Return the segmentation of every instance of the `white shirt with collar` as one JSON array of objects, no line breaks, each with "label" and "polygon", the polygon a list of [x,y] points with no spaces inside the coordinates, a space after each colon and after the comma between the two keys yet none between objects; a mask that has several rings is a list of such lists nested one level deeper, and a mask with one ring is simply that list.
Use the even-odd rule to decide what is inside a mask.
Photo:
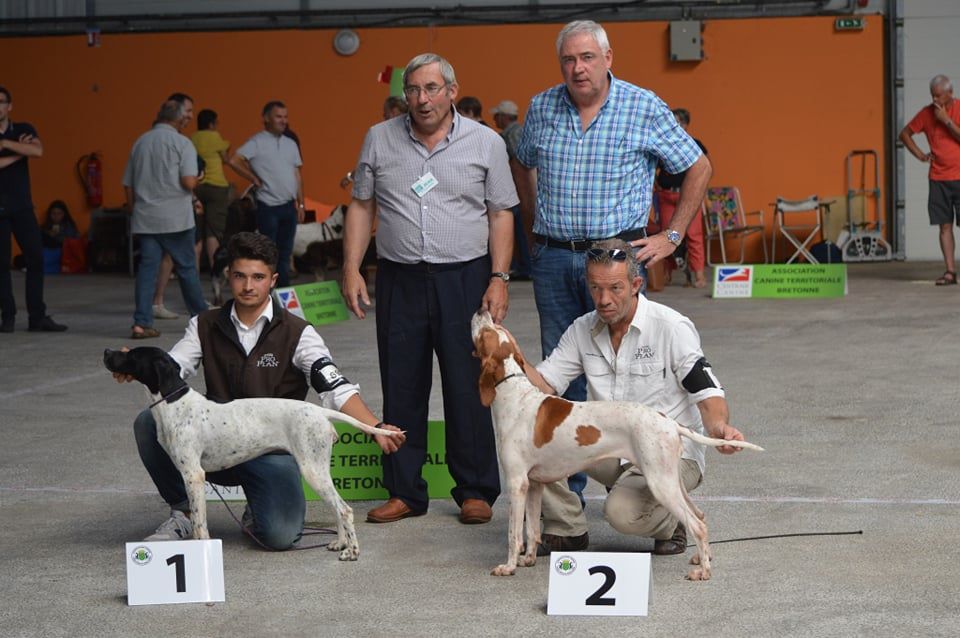
[{"label": "white shirt with collar", "polygon": [[[197,315],[190,319],[183,338],[168,353],[180,365],[182,378],[186,379],[196,374],[201,363],[203,355],[197,327]],[[324,341],[312,326],[307,326],[303,331],[292,358],[293,364],[303,372],[309,386],[311,379],[311,369],[314,362],[323,357],[333,358]],[[271,301],[250,327],[246,326],[238,317],[235,305],[231,307],[230,319],[236,330],[239,342],[248,355],[257,343],[264,328],[274,317],[273,303]],[[331,391],[320,394],[321,406],[338,410],[352,396],[361,390],[357,384],[344,384]]]},{"label": "white shirt with collar", "polygon": [[[640,296],[635,314],[617,352],[613,348],[608,328],[594,311],[578,318],[566,331],[549,357],[538,365],[537,369],[548,383],[561,395],[571,381],[581,374],[586,374],[588,400],[639,402],[667,415],[686,427],[703,434],[703,424],[697,403],[709,397],[725,397],[722,387],[706,389],[691,395],[682,385],[682,381],[703,355],[698,334],[691,320],[666,306],[648,300]],[[704,469],[704,446],[684,438],[682,457],[696,461],[702,473]]]}]

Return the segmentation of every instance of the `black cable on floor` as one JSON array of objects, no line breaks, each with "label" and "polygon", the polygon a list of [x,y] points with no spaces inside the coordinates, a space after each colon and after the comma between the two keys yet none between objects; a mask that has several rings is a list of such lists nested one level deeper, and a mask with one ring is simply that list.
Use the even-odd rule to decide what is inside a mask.
[{"label": "black cable on floor", "polygon": [[[288,550],[279,550],[267,546],[263,543],[253,534],[251,530],[243,526],[242,522],[236,515],[214,485],[211,482],[211,487],[226,508],[228,512],[241,529],[242,533],[250,538],[264,550],[273,552],[284,551],[296,551],[321,548],[325,548],[328,546],[324,543],[307,546],[298,546],[292,547]],[[304,530],[301,536],[317,535],[324,534],[336,534],[337,532],[331,529],[310,527],[305,525]]]},{"label": "black cable on floor", "polygon": [[[856,531],[830,532],[794,533],[779,534],[738,538],[713,541],[709,541],[710,545],[736,542],[760,540],[780,538],[816,536],[830,536],[853,535],[863,535],[863,530]],[[687,544],[687,548],[695,547],[697,544]]]}]

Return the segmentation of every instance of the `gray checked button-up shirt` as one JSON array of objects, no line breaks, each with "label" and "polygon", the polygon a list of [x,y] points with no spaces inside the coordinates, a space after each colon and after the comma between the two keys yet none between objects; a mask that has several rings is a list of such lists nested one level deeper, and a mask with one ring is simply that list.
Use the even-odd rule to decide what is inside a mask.
[{"label": "gray checked button-up shirt", "polygon": [[[409,116],[397,117],[373,126],[366,135],[354,177],[353,197],[362,200],[376,199],[378,208],[377,249],[381,258],[402,263],[447,263],[467,261],[488,254],[489,226],[488,213],[509,209],[518,203],[504,142],[497,133],[454,112],[453,124],[446,138],[429,151],[413,133]],[[414,184],[429,173],[437,179],[437,185],[420,197],[413,189]]]},{"label": "gray checked button-up shirt", "polygon": [[122,184],[134,190],[134,202],[132,220],[132,233],[137,234],[159,234],[185,231],[195,226],[191,192],[182,186],[180,177],[198,175],[196,151],[191,141],[167,123],[158,123],[149,131],[139,137],[132,148],[125,170]]}]

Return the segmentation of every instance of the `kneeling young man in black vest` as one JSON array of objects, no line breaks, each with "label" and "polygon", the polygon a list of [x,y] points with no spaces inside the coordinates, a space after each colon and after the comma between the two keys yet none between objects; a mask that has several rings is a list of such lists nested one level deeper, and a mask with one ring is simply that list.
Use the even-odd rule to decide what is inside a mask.
[{"label": "kneeling young man in black vest", "polygon": [[[323,407],[333,408],[371,425],[380,422],[362,400],[358,388],[339,373],[322,338],[310,324],[287,311],[270,296],[277,279],[278,248],[264,235],[240,232],[228,244],[230,284],[234,298],[219,309],[209,310],[191,318],[183,338],[168,352],[180,366],[183,379],[194,375],[202,363],[208,398],[219,403],[244,398],[282,398],[304,400],[310,383],[318,391]],[[225,470],[207,473],[207,480],[218,485],[242,486],[248,502],[243,524],[264,546],[279,550],[289,549],[302,535],[306,505],[298,466],[293,457],[283,451],[264,455]],[[181,475],[157,440],[156,424],[149,408],[138,415],[134,427],[140,457],[162,496],[171,507],[171,516],[145,541],[188,539],[192,537],[189,503]],[[403,435],[394,438],[375,437],[385,454],[393,453],[404,441]],[[129,381],[128,377],[118,375],[118,381]],[[399,430],[388,424],[385,429]]]}]

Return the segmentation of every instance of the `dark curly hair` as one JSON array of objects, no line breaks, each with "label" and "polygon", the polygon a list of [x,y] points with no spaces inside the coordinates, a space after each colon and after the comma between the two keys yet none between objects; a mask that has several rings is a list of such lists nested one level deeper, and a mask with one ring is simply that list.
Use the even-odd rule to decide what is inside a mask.
[{"label": "dark curly hair", "polygon": [[261,261],[268,265],[272,272],[276,272],[278,261],[278,249],[276,244],[265,235],[251,232],[239,232],[230,239],[227,247],[229,263],[232,267],[233,262],[239,259],[256,260]]}]

